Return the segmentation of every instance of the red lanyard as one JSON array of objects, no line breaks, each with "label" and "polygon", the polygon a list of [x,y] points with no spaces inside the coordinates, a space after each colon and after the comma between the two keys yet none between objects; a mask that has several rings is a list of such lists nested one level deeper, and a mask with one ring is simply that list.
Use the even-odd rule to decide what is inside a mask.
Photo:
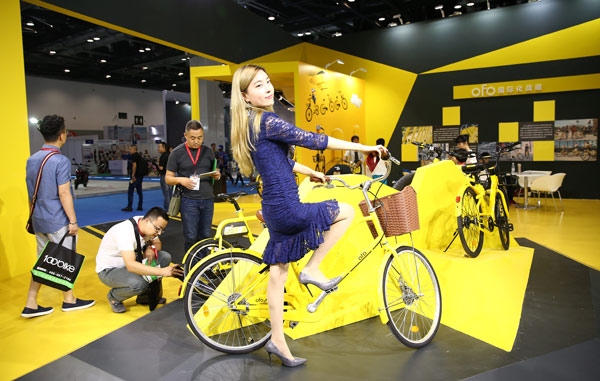
[{"label": "red lanyard", "polygon": [[199,147],[197,152],[195,160],[194,159],[192,155],[188,145],[186,141],[185,145],[189,156],[192,161],[194,166],[195,166],[198,160],[201,148],[202,147]]},{"label": "red lanyard", "polygon": [[61,153],[61,151],[57,149],[51,148],[43,148],[40,150],[47,151],[51,151],[59,153]]}]

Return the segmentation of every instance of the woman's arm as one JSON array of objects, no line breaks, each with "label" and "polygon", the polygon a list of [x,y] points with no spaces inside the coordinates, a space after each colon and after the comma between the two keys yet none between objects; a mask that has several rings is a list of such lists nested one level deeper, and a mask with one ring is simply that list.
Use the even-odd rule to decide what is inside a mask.
[{"label": "woman's arm", "polygon": [[360,151],[366,153],[375,152],[379,156],[384,153],[387,154],[387,149],[381,145],[375,146],[367,146],[362,144],[350,142],[334,138],[329,135],[328,140],[327,149],[339,150]]},{"label": "woman's arm", "polygon": [[317,172],[308,167],[297,162],[293,162],[295,163],[292,171],[302,174],[312,177],[316,177]]}]

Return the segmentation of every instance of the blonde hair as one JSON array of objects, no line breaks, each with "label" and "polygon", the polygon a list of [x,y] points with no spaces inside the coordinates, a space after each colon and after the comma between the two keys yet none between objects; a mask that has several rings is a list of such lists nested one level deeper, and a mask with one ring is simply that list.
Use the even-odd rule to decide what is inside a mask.
[{"label": "blonde hair", "polygon": [[[251,153],[255,148],[252,142],[256,140],[260,131],[260,123],[262,115],[264,111],[273,111],[272,107],[262,108],[252,106],[244,100],[243,95],[254,78],[259,71],[263,71],[266,73],[265,69],[256,65],[246,65],[237,69],[233,77],[231,95],[231,137],[233,157],[238,164],[242,174],[249,177],[253,171],[253,162],[251,157]],[[253,126],[253,134],[252,138],[250,137],[249,118],[252,110],[254,115]]]}]

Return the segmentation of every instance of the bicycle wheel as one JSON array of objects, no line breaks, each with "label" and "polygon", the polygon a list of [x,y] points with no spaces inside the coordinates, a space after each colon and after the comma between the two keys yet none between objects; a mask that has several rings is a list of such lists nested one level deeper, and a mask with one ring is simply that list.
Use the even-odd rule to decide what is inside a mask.
[{"label": "bicycle wheel", "polygon": [[405,246],[397,249],[397,254],[390,257],[385,267],[382,286],[385,307],[389,320],[387,324],[394,335],[405,345],[412,348],[420,348],[428,344],[433,338],[438,330],[441,318],[442,305],[440,287],[434,270],[430,263],[422,253],[411,247]]},{"label": "bicycle wheel", "polygon": [[323,104],[321,104],[320,107],[320,113],[323,115],[325,115],[327,111],[328,111],[326,106]]},{"label": "bicycle wheel", "polygon": [[341,103],[343,109],[346,110],[347,110],[348,105],[346,99],[344,98],[342,98]]},{"label": "bicycle wheel", "polygon": [[[259,310],[261,304],[266,304],[266,291],[268,280],[268,265],[261,264],[261,259],[251,254],[240,251],[232,251],[216,256],[197,268],[189,279],[184,298],[185,315],[190,329],[198,339],[211,348],[226,353],[237,354],[250,352],[264,346],[271,335],[270,321],[266,318],[250,316],[248,312],[252,310]],[[261,299],[260,305],[252,302],[257,299]]]},{"label": "bicycle wheel", "polygon": [[477,205],[476,194],[472,188],[467,188],[464,193],[461,200],[461,214],[457,217],[458,231],[463,247],[468,256],[474,258],[478,256],[482,248],[483,242],[483,232],[479,227],[479,213]]},{"label": "bicycle wheel", "polygon": [[307,122],[310,122],[312,119],[312,109],[309,107],[308,107],[305,112],[305,117]]},{"label": "bicycle wheel", "polygon": [[497,193],[495,203],[495,223],[498,228],[501,243],[504,250],[508,250],[510,245],[509,236],[510,232],[508,222],[508,214],[502,202],[501,196]]},{"label": "bicycle wheel", "polygon": [[230,243],[224,240],[222,242],[222,246],[219,246],[219,241],[212,238],[207,238],[196,243],[189,249],[183,263],[184,267],[184,275],[187,275],[197,262],[198,262],[203,258],[217,251],[224,249],[231,248],[232,246]]}]

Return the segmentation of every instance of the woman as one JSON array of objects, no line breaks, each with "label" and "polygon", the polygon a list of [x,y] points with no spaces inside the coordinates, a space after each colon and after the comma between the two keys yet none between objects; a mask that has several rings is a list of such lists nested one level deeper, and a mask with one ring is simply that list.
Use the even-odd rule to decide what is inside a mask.
[{"label": "woman", "polygon": [[272,332],[272,337],[266,346],[267,353],[277,355],[285,366],[298,366],[307,360],[292,356],[283,334],[283,296],[289,263],[297,261],[309,251],[315,250],[299,277],[302,284],[311,284],[323,290],[334,288],[341,280],[341,275],[330,280],[320,271],[319,265],[327,253],[343,234],[352,222],[354,211],[352,206],[332,200],[316,203],[300,203],[294,172],[317,178],[325,183],[325,175],[286,158],[290,145],[296,145],[316,150],[331,149],[384,153],[386,149],[381,146],[368,146],[344,141],[302,130],[280,119],[273,112],[274,89],[266,72],[262,67],[247,64],[236,71],[233,78],[231,106],[232,126],[232,146],[234,158],[245,176],[250,176],[255,165],[263,180],[262,211],[270,233],[270,238],[263,255],[263,262],[271,265],[267,292]]}]

